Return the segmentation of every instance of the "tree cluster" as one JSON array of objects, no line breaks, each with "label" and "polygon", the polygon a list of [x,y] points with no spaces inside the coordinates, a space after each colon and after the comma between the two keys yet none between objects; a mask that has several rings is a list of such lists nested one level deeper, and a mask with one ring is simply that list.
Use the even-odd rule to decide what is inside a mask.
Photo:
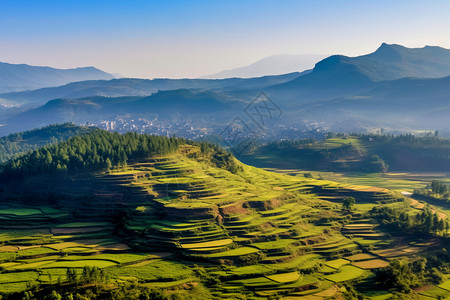
[{"label": "tree cluster", "polygon": [[442,280],[442,274],[438,269],[429,265],[426,258],[422,258],[412,261],[403,261],[398,259],[394,260],[386,267],[375,271],[376,275],[376,279],[379,284],[385,288],[389,289],[393,288],[404,293],[409,293],[411,289],[425,284],[439,284]]},{"label": "tree cluster", "polygon": [[443,181],[433,180],[430,186],[431,190],[432,193],[436,194],[443,195],[448,191],[448,187],[447,186]]},{"label": "tree cluster", "polygon": [[217,145],[205,142],[200,142],[200,148],[202,155],[208,157],[213,165],[219,168],[225,169],[232,173],[236,174],[238,171],[242,171],[242,167],[239,166],[235,159],[233,155]]},{"label": "tree cluster", "polygon": [[445,182],[437,180],[433,180],[430,185],[429,185],[424,188],[418,188],[414,190],[414,194],[431,198],[435,200],[446,201],[450,201],[450,188]]},{"label": "tree cluster", "polygon": [[413,234],[436,235],[440,233],[446,233],[450,228],[448,221],[441,218],[428,207],[420,213],[418,213],[414,216],[409,215],[406,209],[396,209],[384,206],[376,206],[369,212],[372,218],[379,219],[380,223],[396,231]]}]

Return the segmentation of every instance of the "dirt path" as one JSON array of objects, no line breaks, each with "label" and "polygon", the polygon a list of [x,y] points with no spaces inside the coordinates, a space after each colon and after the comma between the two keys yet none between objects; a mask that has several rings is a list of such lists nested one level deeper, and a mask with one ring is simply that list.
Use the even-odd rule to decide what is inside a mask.
[{"label": "dirt path", "polygon": [[413,208],[422,209],[426,206],[422,203],[421,203],[417,200],[416,199],[408,198],[410,201],[410,206],[414,207]]},{"label": "dirt path", "polygon": [[[416,209],[420,210],[424,208],[425,206],[426,205],[422,203],[415,199],[408,197],[412,194],[410,193],[402,192],[402,193],[410,202],[410,206]],[[430,205],[430,208],[433,214],[437,213],[440,220],[441,219],[447,219],[448,217],[446,214],[439,211],[434,207]]]}]

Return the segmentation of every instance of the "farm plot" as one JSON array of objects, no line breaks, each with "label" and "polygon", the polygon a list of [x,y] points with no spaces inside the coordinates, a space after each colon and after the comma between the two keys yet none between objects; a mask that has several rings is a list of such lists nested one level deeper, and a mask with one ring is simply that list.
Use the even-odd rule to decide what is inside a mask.
[{"label": "farm plot", "polygon": [[227,251],[222,252],[218,253],[211,254],[205,255],[208,257],[213,258],[230,257],[246,255],[254,253],[259,252],[259,250],[255,248],[251,247],[240,247],[242,248],[238,248]]},{"label": "farm plot", "polygon": [[102,260],[109,261],[120,264],[125,264],[145,260],[151,258],[152,256],[147,254],[133,253],[124,253],[112,254],[102,253],[102,254],[86,256],[78,256],[70,255],[61,259],[62,260],[67,261],[90,260]]},{"label": "farm plot", "polygon": [[182,264],[166,260],[160,260],[152,263],[141,266],[137,266],[117,267],[108,269],[108,273],[115,277],[121,277],[125,276],[130,277],[134,277],[141,281],[145,282],[152,281],[172,281],[177,280],[188,277],[194,275],[190,268]]},{"label": "farm plot", "polygon": [[286,273],[276,274],[267,276],[265,277],[271,280],[274,281],[281,283],[285,283],[297,281],[300,277],[301,275],[297,272],[288,272],[290,273]]},{"label": "farm plot", "polygon": [[342,266],[351,263],[348,260],[344,259],[338,259],[334,260],[328,261],[324,264],[332,268],[337,269],[341,268]]},{"label": "farm plot", "polygon": [[198,248],[217,247],[229,245],[233,243],[233,240],[231,239],[224,239],[220,240],[216,240],[207,242],[194,243],[186,244],[181,244],[181,248],[187,249]]},{"label": "farm plot", "polygon": [[94,267],[103,268],[109,267],[117,265],[117,263],[107,260],[87,259],[83,260],[75,260],[57,261],[47,264],[46,264],[41,267],[42,269],[53,268],[82,268],[86,266]]},{"label": "farm plot", "polygon": [[447,280],[445,281],[439,285],[438,286],[443,289],[448,290],[450,293],[450,280]]},{"label": "farm plot", "polygon": [[381,259],[372,259],[370,260],[369,260],[354,262],[353,263],[354,266],[364,269],[372,269],[381,268],[385,267],[389,265],[389,262],[386,261]]},{"label": "farm plot", "polygon": [[359,253],[361,254],[357,254],[345,257],[345,259],[349,260],[353,262],[358,261],[362,261],[367,260],[374,259],[377,257],[371,254],[365,253]]},{"label": "farm plot", "polygon": [[327,275],[326,274],[325,279],[335,282],[340,282],[352,280],[357,278],[362,277],[365,271],[357,267],[349,265],[345,265],[343,266],[342,266],[339,272],[334,274]]}]

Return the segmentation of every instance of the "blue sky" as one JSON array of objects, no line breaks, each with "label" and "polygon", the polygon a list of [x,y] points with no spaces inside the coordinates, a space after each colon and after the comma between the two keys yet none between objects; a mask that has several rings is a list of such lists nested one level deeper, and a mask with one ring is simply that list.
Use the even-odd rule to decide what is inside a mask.
[{"label": "blue sky", "polygon": [[64,68],[93,65],[106,71],[132,77],[152,78],[157,77],[195,77],[249,64],[269,55],[282,54],[343,54],[353,56],[372,52],[383,42],[402,44],[411,47],[421,47],[425,45],[439,45],[450,49],[450,1],[387,1],[383,0],[371,1],[360,0],[346,1],[298,1],[285,0],[233,1],[162,1],[140,0],[116,1],[112,0],[42,1],[0,0],[0,61],[15,63],[24,63]]}]

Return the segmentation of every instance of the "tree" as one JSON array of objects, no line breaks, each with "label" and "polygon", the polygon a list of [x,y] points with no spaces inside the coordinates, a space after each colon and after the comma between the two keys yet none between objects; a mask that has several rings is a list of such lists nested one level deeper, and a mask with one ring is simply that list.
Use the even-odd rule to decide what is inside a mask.
[{"label": "tree", "polygon": [[73,268],[68,268],[66,272],[67,281],[72,284],[76,284],[78,283],[78,279],[76,270]]},{"label": "tree", "polygon": [[46,297],[46,299],[53,300],[61,300],[62,298],[62,296],[54,290]]},{"label": "tree", "polygon": [[352,209],[354,204],[356,203],[355,198],[351,197],[348,197],[344,199],[342,205],[342,209],[350,212]]},{"label": "tree", "polygon": [[435,180],[433,180],[431,184],[431,191],[435,194],[445,194],[447,191],[447,187],[445,183],[441,181]]},{"label": "tree", "polygon": [[109,156],[106,160],[105,165],[106,163],[106,167],[108,171],[112,168],[112,164],[110,159]]},{"label": "tree", "polygon": [[51,153],[47,151],[46,153],[45,160],[45,164],[50,165],[52,162],[53,161]]}]

